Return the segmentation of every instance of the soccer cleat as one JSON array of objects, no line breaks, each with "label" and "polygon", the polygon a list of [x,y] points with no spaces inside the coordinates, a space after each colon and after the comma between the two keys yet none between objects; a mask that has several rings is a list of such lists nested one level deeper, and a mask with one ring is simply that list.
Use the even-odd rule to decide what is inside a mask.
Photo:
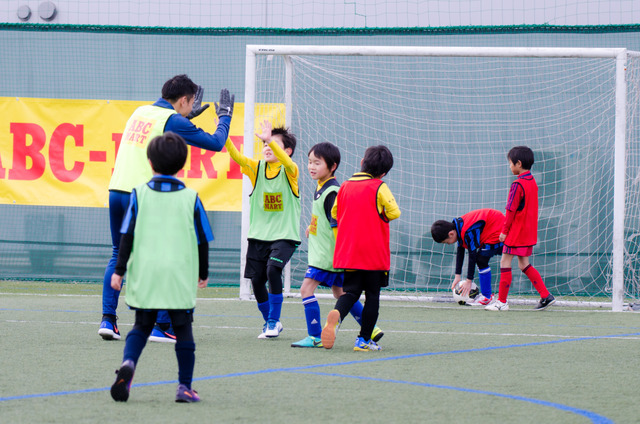
[{"label": "soccer cleat", "polygon": [[534,309],[535,310],[544,310],[556,302],[555,297],[551,294],[550,294],[546,297],[541,299],[537,305]]},{"label": "soccer cleat", "polygon": [[266,336],[267,324],[265,321],[265,324],[263,326],[262,332],[259,334],[257,338],[260,339],[264,339],[268,338]]},{"label": "soccer cleat", "polygon": [[336,337],[341,321],[340,317],[340,313],[337,309],[333,309],[328,315],[327,320],[321,334],[321,339],[323,347],[327,349],[331,349],[335,342]]},{"label": "soccer cleat", "polygon": [[475,299],[471,301],[466,303],[467,305],[472,306],[486,306],[490,304],[494,299],[494,295],[492,294],[490,298],[488,298],[481,294],[479,294]]},{"label": "soccer cleat", "polygon": [[104,340],[120,340],[121,336],[117,326],[116,320],[111,321],[110,319],[103,317],[98,333]]},{"label": "soccer cleat", "polygon": [[307,337],[297,342],[291,344],[291,347],[304,348],[322,348],[323,346],[321,339],[317,337],[311,336],[307,336]]},{"label": "soccer cleat", "polygon": [[188,403],[199,402],[200,398],[198,394],[195,390],[187,388],[187,386],[183,384],[179,384],[177,389],[176,396],[176,402],[183,403]]},{"label": "soccer cleat", "polygon": [[283,329],[283,327],[280,321],[270,320],[268,320],[267,325],[266,331],[264,333],[266,338],[273,338],[278,337],[278,336]]},{"label": "soccer cleat", "polygon": [[509,306],[507,302],[502,302],[498,300],[494,300],[496,301],[492,303],[486,306],[485,305],[485,310],[492,311],[507,311],[509,310]]},{"label": "soccer cleat", "polygon": [[111,391],[110,391],[112,398],[116,401],[127,402],[129,395],[132,381],[135,371],[135,366],[132,360],[125,360],[122,364],[119,370],[116,371],[117,376],[115,381],[111,387]]},{"label": "soccer cleat", "polygon": [[384,335],[384,332],[377,326],[375,326],[373,331],[372,334],[372,339],[374,342],[378,342]]},{"label": "soccer cleat", "polygon": [[357,337],[355,343],[354,347],[354,351],[377,351],[382,350],[380,346],[376,344],[376,342],[372,340],[366,341],[361,337]]},{"label": "soccer cleat", "polygon": [[147,341],[155,342],[168,343],[176,343],[176,337],[171,326],[167,331],[163,331],[158,325],[155,325]]}]

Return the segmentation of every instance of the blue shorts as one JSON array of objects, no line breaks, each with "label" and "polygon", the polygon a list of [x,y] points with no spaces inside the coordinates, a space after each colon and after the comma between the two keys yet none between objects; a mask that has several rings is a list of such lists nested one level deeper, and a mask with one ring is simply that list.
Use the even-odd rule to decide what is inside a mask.
[{"label": "blue shorts", "polygon": [[332,272],[323,270],[310,266],[309,266],[305,274],[305,278],[309,278],[318,281],[322,285],[328,287],[336,286],[337,287],[342,287],[344,280],[344,272]]}]

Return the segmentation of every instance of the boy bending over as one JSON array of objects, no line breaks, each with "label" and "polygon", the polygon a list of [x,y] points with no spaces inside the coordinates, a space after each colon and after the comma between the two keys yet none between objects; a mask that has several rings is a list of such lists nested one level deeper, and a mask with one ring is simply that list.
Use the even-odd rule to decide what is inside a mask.
[{"label": "boy bending over", "polygon": [[500,211],[492,209],[480,209],[469,212],[451,221],[437,220],[431,227],[432,236],[435,242],[449,244],[458,243],[456,256],[455,275],[451,288],[455,288],[461,280],[462,269],[466,248],[469,258],[467,276],[462,285],[461,295],[464,297],[469,295],[474,276],[476,264],[478,268],[481,294],[466,305],[475,306],[486,306],[494,300],[491,285],[491,269],[488,261],[494,256],[502,253],[503,243],[498,240],[504,224],[505,217]]}]

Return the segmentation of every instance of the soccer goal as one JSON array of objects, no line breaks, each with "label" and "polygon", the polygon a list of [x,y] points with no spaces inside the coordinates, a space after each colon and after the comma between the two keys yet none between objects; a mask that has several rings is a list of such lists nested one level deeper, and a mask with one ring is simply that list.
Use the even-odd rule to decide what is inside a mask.
[{"label": "soccer goal", "polygon": [[[246,56],[244,151],[249,156],[260,153],[254,128],[263,118],[290,127],[299,140],[293,158],[299,166],[302,203],[301,235],[308,224],[315,183],[306,172],[307,152],[314,143],[329,141],[339,146],[343,158],[336,174],[341,182],[358,170],[366,147],[383,143],[393,152],[395,165],[385,178],[402,211],[401,218],[391,223],[392,270],[387,295],[408,299],[440,300],[450,298],[449,287],[454,274],[455,247],[433,243],[429,227],[437,219],[450,220],[472,210],[487,207],[503,210],[512,178],[505,155],[512,146],[527,145],[536,153],[532,171],[539,185],[539,240],[531,259],[560,305],[589,303],[617,311],[640,295],[640,55],[625,49],[547,48],[247,45]],[[307,245],[304,239],[286,272],[285,293],[296,293],[306,271]],[[533,287],[513,262],[514,276],[509,302],[537,302]],[[246,249],[250,184],[245,178],[243,195],[242,268]],[[241,280],[240,297],[247,298],[251,293],[249,282]],[[492,259],[493,287],[497,291],[498,261]]]}]

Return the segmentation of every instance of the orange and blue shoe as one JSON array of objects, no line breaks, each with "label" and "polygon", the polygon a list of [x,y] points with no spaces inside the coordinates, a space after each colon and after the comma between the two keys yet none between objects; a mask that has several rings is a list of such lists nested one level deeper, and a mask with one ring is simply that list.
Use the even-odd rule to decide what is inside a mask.
[{"label": "orange and blue shoe", "polygon": [[117,326],[117,318],[115,319],[111,318],[107,316],[103,316],[101,324],[99,328],[98,334],[105,340],[120,340],[121,336]]},{"label": "orange and blue shoe", "polygon": [[199,402],[200,398],[198,394],[195,390],[187,388],[187,386],[183,384],[179,384],[177,389],[176,396],[176,402],[183,403],[188,403]]},{"label": "orange and blue shoe", "polygon": [[335,310],[330,311],[328,315],[327,320],[321,334],[321,340],[322,344],[325,349],[331,349],[334,345],[338,330],[341,323],[340,313],[337,309],[333,309]]},{"label": "orange and blue shoe", "polygon": [[132,360],[125,360],[116,372],[117,377],[111,388],[111,396],[116,401],[126,402],[128,400],[133,377],[135,372],[135,365]]},{"label": "orange and blue shoe", "polygon": [[148,340],[152,342],[169,343],[176,343],[176,337],[173,331],[173,327],[169,327],[165,332],[157,325],[155,325],[148,339]]}]

